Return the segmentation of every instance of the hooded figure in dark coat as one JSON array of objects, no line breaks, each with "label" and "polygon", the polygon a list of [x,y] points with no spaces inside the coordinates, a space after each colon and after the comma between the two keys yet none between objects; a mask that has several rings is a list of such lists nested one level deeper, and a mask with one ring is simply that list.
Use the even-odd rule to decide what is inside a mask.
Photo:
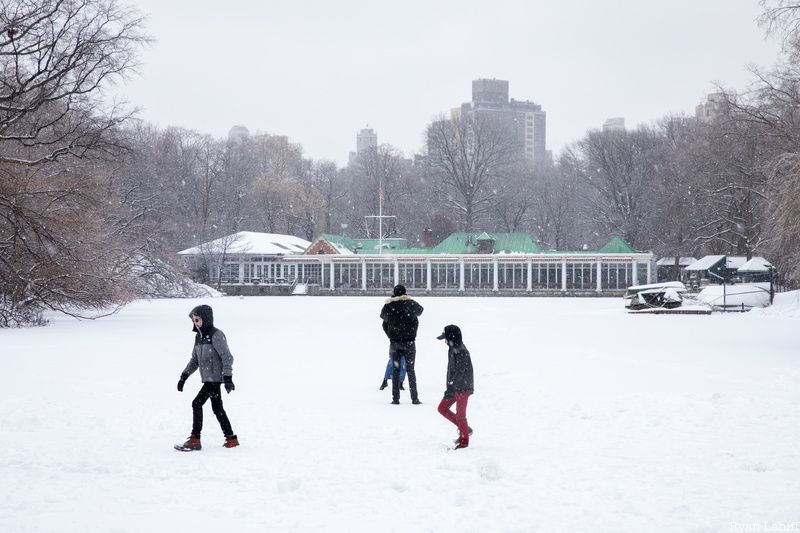
[{"label": "hooded figure in dark coat", "polygon": [[[457,325],[448,325],[437,339],[444,340],[448,346],[448,361],[446,381],[446,390],[438,408],[438,412],[459,428],[459,438],[455,441],[456,449],[465,448],[469,445],[469,438],[473,430],[468,426],[466,413],[469,396],[474,393],[474,384],[473,369],[470,354],[463,342],[461,331]],[[450,408],[455,402],[456,412],[452,412]]]},{"label": "hooded figure in dark coat", "polygon": [[418,326],[418,317],[423,313],[423,307],[406,294],[406,288],[402,285],[396,285],[393,290],[393,296],[387,300],[381,311],[380,316],[383,321],[382,327],[390,341],[390,356],[393,365],[392,374],[392,404],[399,404],[400,390],[400,369],[401,359],[405,358],[406,373],[408,378],[410,396],[413,404],[420,404],[418,396],[415,369],[415,342]]},{"label": "hooded figure in dark coat", "polygon": [[232,392],[235,388],[232,378],[233,357],[230,351],[225,334],[214,326],[213,309],[207,305],[199,305],[190,311],[189,316],[193,324],[193,330],[196,334],[190,360],[181,375],[177,387],[178,391],[182,392],[186,381],[192,373],[199,369],[202,383],[202,387],[192,402],[193,418],[192,430],[189,438],[184,444],[174,447],[181,451],[201,450],[201,433],[203,425],[203,406],[207,400],[211,400],[212,409],[222,429],[225,439],[224,447],[231,448],[239,445],[238,438],[234,433],[224,408],[220,390],[223,384],[228,393]]}]

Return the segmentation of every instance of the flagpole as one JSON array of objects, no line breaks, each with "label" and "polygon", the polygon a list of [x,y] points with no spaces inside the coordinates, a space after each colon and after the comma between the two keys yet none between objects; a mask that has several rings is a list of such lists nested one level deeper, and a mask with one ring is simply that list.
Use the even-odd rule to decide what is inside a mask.
[{"label": "flagpole", "polygon": [[397,218],[393,215],[383,216],[383,210],[384,196],[382,188],[382,179],[379,182],[379,215],[365,215],[365,219],[370,219],[377,218],[379,221],[379,239],[378,237],[379,245],[379,254],[382,254],[383,250],[383,231],[382,224],[383,218]]}]

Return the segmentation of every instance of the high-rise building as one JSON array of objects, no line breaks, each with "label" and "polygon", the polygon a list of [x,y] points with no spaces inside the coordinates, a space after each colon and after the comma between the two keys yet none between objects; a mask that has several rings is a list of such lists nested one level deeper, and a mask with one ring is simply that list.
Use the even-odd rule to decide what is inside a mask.
[{"label": "high-rise building", "polygon": [[540,105],[528,100],[516,100],[509,97],[509,80],[485,79],[472,80],[472,100],[451,111],[453,117],[489,116],[505,126],[509,127],[511,132],[518,138],[521,154],[525,159],[535,164],[540,164],[548,161],[546,148],[546,113]]},{"label": "high-rise building", "polygon": [[606,120],[603,125],[602,128],[603,131],[625,131],[625,121],[624,117],[614,117]]},{"label": "high-rise building", "polygon": [[357,135],[357,153],[361,154],[371,148],[377,148],[378,144],[377,135],[372,128],[363,128]]},{"label": "high-rise building", "polygon": [[377,134],[372,128],[364,128],[357,133],[356,140],[356,152],[349,152],[349,163],[352,163],[362,154],[373,148],[377,148],[378,144]]},{"label": "high-rise building", "polygon": [[701,122],[708,123],[714,122],[724,116],[728,108],[728,103],[726,97],[723,93],[712,93],[707,95],[706,101],[696,106],[695,115],[696,119]]}]

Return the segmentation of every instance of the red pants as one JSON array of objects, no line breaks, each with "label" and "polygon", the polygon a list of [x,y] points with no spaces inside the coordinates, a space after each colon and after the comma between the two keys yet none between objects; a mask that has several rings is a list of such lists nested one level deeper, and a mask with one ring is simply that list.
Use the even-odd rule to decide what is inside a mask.
[{"label": "red pants", "polygon": [[[468,425],[466,415],[467,405],[470,393],[466,392],[454,392],[454,398],[443,398],[438,407],[438,412],[458,427],[460,434],[459,441],[462,445],[468,445],[469,441]],[[449,408],[455,403],[456,405],[456,413],[453,413]]]}]

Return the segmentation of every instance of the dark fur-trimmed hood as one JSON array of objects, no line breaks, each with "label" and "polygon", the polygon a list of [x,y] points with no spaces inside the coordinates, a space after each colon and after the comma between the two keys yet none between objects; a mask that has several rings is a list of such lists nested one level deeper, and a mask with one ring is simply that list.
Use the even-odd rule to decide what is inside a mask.
[{"label": "dark fur-trimmed hood", "polygon": [[394,302],[410,300],[414,300],[413,299],[410,295],[404,294],[405,295],[391,297],[386,300],[384,304],[388,304]]}]

